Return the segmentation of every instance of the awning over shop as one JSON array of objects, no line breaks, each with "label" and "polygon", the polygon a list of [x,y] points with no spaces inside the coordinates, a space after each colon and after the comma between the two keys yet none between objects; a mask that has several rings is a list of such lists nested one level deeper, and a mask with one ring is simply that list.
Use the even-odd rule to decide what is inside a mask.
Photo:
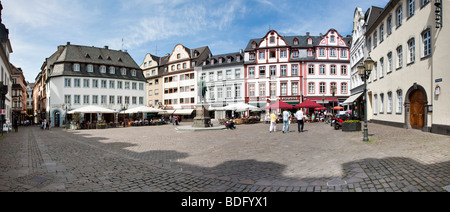
[{"label": "awning over shop", "polygon": [[338,97],[325,97],[323,100],[322,97],[306,97],[306,100],[314,101],[315,102],[321,104],[327,103],[338,102]]},{"label": "awning over shop", "polygon": [[300,101],[285,101],[285,102],[294,106],[300,103],[298,102]]},{"label": "awning over shop", "polygon": [[173,110],[166,110],[168,115],[191,115],[194,110],[195,109],[177,109]]},{"label": "awning over shop", "polygon": [[349,105],[353,104],[353,102],[361,96],[362,96],[363,93],[359,93],[352,95],[348,98],[345,100],[343,104],[345,105]]},{"label": "awning over shop", "polygon": [[257,107],[261,107],[264,106],[264,108],[267,104],[267,102],[251,102],[247,104],[252,105]]}]

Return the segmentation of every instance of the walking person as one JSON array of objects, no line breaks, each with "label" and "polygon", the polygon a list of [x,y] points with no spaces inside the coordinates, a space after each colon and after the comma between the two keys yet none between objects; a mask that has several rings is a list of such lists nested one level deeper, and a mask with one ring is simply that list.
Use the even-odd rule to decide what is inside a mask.
[{"label": "walking person", "polygon": [[286,109],[285,112],[284,110],[282,114],[283,120],[283,126],[282,130],[284,134],[285,132],[288,133],[289,131],[289,121],[290,115],[288,111]]},{"label": "walking person", "polygon": [[298,130],[299,134],[301,132],[303,132],[304,122],[304,117],[303,112],[300,108],[295,114],[296,119],[297,119],[298,126]]},{"label": "walking person", "polygon": [[276,132],[276,125],[277,115],[276,117],[275,112],[271,112],[273,113],[270,116],[270,125],[269,132],[271,133],[273,129],[273,132]]}]

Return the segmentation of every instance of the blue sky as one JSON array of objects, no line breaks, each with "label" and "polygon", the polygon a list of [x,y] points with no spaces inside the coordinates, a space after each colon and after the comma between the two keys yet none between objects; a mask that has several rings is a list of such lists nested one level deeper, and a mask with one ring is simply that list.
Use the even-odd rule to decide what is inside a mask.
[{"label": "blue sky", "polygon": [[174,46],[180,43],[189,48],[196,48],[208,45],[213,54],[219,54],[235,52],[245,48],[249,40],[253,38],[262,38],[271,29],[277,30],[281,35],[304,35],[309,32],[313,35],[326,32],[331,28],[336,29],[342,36],[351,35],[353,14],[356,7],[361,7],[364,11],[372,5],[382,7],[386,5],[389,0],[248,0],[107,0],[2,0],[3,8],[2,14],[3,22],[10,31],[10,38],[13,49],[11,56],[11,62],[16,66],[22,68],[27,81],[34,82],[35,78],[39,72],[44,60],[56,51],[58,45],[65,45],[68,41],[72,44],[101,47],[106,45],[115,50],[126,49],[139,66],[142,62],[147,52],[161,56],[172,52]]}]

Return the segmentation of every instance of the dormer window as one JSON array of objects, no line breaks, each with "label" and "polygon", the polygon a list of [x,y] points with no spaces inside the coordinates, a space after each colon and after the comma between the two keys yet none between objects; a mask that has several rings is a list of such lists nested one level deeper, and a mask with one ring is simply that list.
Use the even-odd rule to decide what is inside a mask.
[{"label": "dormer window", "polygon": [[293,45],[298,45],[299,43],[298,39],[296,37],[293,42],[295,44]]},{"label": "dormer window", "polygon": [[120,57],[118,60],[119,62],[123,62],[123,61]]},{"label": "dormer window", "polygon": [[112,65],[109,69],[109,74],[115,74],[115,67],[113,66]]},{"label": "dormer window", "polygon": [[223,62],[223,58],[219,58],[219,63],[222,63]]},{"label": "dormer window", "polygon": [[103,58],[100,54],[98,57],[98,59],[104,60],[103,59]]},{"label": "dormer window", "polygon": [[80,64],[76,63],[73,65],[73,70],[77,72],[81,71],[80,70]]},{"label": "dormer window", "polygon": [[89,59],[91,59],[90,55],[88,54],[87,53],[85,57]]},{"label": "dormer window", "polygon": [[106,73],[106,66],[102,65],[101,67],[100,65],[100,73]]},{"label": "dormer window", "polygon": [[214,59],[211,59],[210,62],[211,65],[214,65]]},{"label": "dormer window", "polygon": [[[206,60],[203,60],[203,64],[205,67],[206,63]],[[194,66],[194,65],[193,64],[193,66]]]},{"label": "dormer window", "polygon": [[228,57],[227,59],[227,63],[231,63],[231,57]]},{"label": "dormer window", "polygon": [[132,69],[131,72],[131,74],[132,76],[136,76],[136,70]]},{"label": "dormer window", "polygon": [[252,48],[256,48],[256,42],[253,42],[252,44]]},{"label": "dormer window", "polygon": [[120,72],[121,70],[121,75],[126,75],[126,68],[121,68],[121,69]]},{"label": "dormer window", "polygon": [[312,43],[312,38],[308,38],[308,42],[307,40],[308,44],[308,45],[312,45],[313,41]]},{"label": "dormer window", "polygon": [[240,54],[239,56],[238,54],[236,57],[237,62],[240,62],[241,58]]},{"label": "dormer window", "polygon": [[89,72],[93,72],[93,65],[91,64],[90,63],[87,67],[87,71]]}]

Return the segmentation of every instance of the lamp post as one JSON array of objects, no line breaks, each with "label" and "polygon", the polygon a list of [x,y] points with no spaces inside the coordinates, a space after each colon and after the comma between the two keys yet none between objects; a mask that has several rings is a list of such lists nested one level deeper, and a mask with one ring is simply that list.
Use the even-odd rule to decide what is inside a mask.
[{"label": "lamp post", "polygon": [[67,112],[68,112],[67,110],[71,108],[71,104],[63,104],[62,106],[65,110],[65,126],[66,130],[69,129],[69,126],[67,118]]},{"label": "lamp post", "polygon": [[121,106],[121,111],[123,111],[124,112],[123,115],[124,113],[123,118],[123,127],[127,126],[125,125],[125,110],[127,110],[128,106],[128,104],[127,104],[122,105],[121,103],[120,108]]},{"label": "lamp post", "polygon": [[334,117],[334,99],[336,92],[336,86],[334,85],[331,86],[331,91],[333,99],[332,98],[333,103],[332,114]]},{"label": "lamp post", "polygon": [[367,118],[367,95],[366,97],[367,91],[367,79],[369,79],[369,77],[374,65],[374,62],[369,55],[367,59],[363,62],[365,63],[360,62],[358,66],[358,73],[362,79],[364,83],[364,89],[363,93],[364,97],[364,109],[365,111],[364,118],[363,141],[365,142],[369,141],[368,137]]}]

